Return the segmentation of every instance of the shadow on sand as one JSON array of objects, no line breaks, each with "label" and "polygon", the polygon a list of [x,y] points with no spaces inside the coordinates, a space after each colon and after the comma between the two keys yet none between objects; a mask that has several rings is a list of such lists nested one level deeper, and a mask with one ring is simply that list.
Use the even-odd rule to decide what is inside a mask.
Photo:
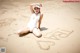
[{"label": "shadow on sand", "polygon": [[43,27],[42,26],[40,30],[43,31],[47,30],[49,28]]}]

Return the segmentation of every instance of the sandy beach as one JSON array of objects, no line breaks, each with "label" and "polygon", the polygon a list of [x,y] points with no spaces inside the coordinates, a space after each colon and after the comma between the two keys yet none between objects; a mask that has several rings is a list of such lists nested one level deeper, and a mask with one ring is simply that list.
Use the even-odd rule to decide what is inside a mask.
[{"label": "sandy beach", "polygon": [[[63,0],[0,0],[0,48],[4,47],[6,49],[6,53],[80,53],[80,2],[63,2]],[[29,6],[32,3],[42,3],[43,6],[41,10],[44,15],[43,18],[41,26],[41,30],[42,36],[41,38],[38,38],[31,33],[28,34],[20,37],[16,32],[20,29],[26,26],[30,18],[31,12]]]}]

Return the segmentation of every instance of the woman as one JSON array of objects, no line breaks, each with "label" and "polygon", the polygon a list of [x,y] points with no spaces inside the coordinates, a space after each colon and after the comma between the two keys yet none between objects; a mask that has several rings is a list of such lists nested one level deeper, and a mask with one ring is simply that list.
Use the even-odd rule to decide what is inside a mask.
[{"label": "woman", "polygon": [[40,29],[41,22],[43,17],[43,13],[42,15],[40,10],[42,6],[42,4],[38,3],[33,3],[35,4],[31,4],[30,7],[32,14],[29,22],[27,26],[28,27],[26,27],[23,29],[19,31],[18,32],[19,35],[22,35],[26,33],[32,32],[35,36],[39,38],[40,37],[42,36]]}]

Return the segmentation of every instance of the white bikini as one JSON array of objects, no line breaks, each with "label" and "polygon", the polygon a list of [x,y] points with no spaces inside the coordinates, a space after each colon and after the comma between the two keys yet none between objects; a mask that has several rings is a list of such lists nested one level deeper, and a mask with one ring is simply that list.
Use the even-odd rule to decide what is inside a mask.
[{"label": "white bikini", "polygon": [[30,20],[27,26],[30,30],[31,31],[35,28],[37,28],[37,22],[38,22],[40,18],[40,14],[36,15],[35,13],[31,15]]}]

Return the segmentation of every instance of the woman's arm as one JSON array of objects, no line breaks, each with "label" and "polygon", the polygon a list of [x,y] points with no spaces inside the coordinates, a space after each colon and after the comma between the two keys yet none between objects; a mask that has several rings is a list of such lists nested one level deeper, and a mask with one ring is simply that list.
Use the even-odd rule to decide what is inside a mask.
[{"label": "woman's arm", "polygon": [[34,13],[33,6],[35,4],[31,4],[30,7],[31,12]]},{"label": "woman's arm", "polygon": [[38,22],[38,28],[40,29],[41,22],[43,17],[43,15],[42,13]]},{"label": "woman's arm", "polygon": [[34,9],[33,11],[34,6],[39,5],[41,8],[42,6],[42,4],[38,3],[34,3],[30,5],[30,9],[32,13],[34,13]]}]

